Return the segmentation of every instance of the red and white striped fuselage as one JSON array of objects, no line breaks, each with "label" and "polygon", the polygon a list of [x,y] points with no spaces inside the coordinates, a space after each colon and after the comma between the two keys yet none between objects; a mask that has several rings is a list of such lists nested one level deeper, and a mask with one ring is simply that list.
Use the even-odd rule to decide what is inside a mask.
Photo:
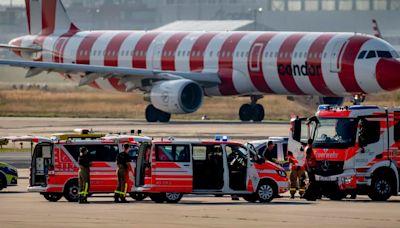
[{"label": "red and white striped fuselage", "polygon": [[[25,52],[15,52],[24,58],[37,61],[61,63],[70,63],[117,67],[126,67],[186,72],[211,72],[218,73],[221,82],[218,86],[205,88],[205,94],[210,96],[274,94],[293,95],[341,96],[372,93],[395,90],[400,87],[400,80],[396,79],[400,68],[394,55],[390,58],[380,58],[377,52],[394,53],[395,49],[384,40],[367,35],[348,33],[282,32],[197,32],[121,31],[80,31],[71,25],[69,29],[46,35],[30,35],[16,38],[9,44],[26,47],[33,46],[41,47],[43,51],[29,55]],[[116,78],[97,78],[90,86],[106,90],[126,91],[125,85]],[[79,81],[83,75],[66,74],[66,77]],[[367,56],[372,51],[376,56]],[[360,59],[363,50],[366,54]]]}]

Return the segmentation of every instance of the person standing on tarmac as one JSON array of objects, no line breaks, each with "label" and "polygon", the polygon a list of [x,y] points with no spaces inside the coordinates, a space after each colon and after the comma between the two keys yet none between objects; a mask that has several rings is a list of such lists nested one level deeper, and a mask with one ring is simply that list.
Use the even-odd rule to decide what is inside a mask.
[{"label": "person standing on tarmac", "polygon": [[115,192],[114,197],[116,203],[125,203],[129,202],[125,199],[127,192],[127,180],[129,177],[129,171],[133,172],[131,167],[130,165],[130,161],[128,153],[130,148],[129,144],[124,144],[124,150],[120,153],[118,154],[117,159],[117,164],[118,168],[117,172],[118,180],[117,184],[117,188]]},{"label": "person standing on tarmac", "polygon": [[305,192],[305,170],[303,166],[300,166],[298,160],[294,157],[292,152],[288,151],[288,158],[290,166],[291,171],[290,176],[290,189],[291,199],[295,199],[295,194],[298,188],[299,192],[300,198],[302,198]]},{"label": "person standing on tarmac", "polygon": [[79,196],[79,203],[88,203],[87,198],[89,193],[90,175],[90,167],[91,163],[88,151],[86,147],[82,147],[80,150],[79,159],[78,157],[79,169],[79,191],[80,189]]},{"label": "person standing on tarmac", "polygon": [[315,173],[317,165],[316,157],[315,155],[312,147],[313,141],[312,139],[308,139],[308,141],[306,147],[305,146],[306,158],[305,167],[307,171],[307,174],[309,179],[309,183],[308,187],[304,196],[305,199],[309,200],[314,201],[318,198],[319,198],[319,192],[318,187],[316,182]]}]

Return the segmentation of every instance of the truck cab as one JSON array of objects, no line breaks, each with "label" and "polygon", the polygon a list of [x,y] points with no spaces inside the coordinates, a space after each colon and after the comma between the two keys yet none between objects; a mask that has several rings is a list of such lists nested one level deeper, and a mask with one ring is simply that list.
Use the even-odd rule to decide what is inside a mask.
[{"label": "truck cab", "polygon": [[269,202],[280,193],[288,191],[288,180],[285,172],[283,168],[275,164],[268,162],[257,163],[257,154],[254,149],[247,147],[240,143],[227,140],[217,137],[216,140],[165,140],[153,141],[141,144],[136,166],[135,185],[134,192],[148,192],[151,199],[157,203],[166,202],[175,203],[179,201],[184,194],[227,195],[240,195],[246,200],[252,202]]},{"label": "truck cab", "polygon": [[383,108],[376,106],[363,106],[359,105],[347,107],[335,107],[327,105],[321,105],[314,116],[308,118],[292,117],[291,122],[291,131],[288,148],[299,161],[300,165],[304,164],[305,157],[304,146],[309,138],[313,139],[313,149],[317,160],[316,179],[323,194],[328,198],[337,200],[343,198],[348,194],[368,195],[373,200],[381,201],[389,199],[391,195],[397,195],[399,191],[399,177],[400,157],[398,152],[400,144],[400,108]]}]

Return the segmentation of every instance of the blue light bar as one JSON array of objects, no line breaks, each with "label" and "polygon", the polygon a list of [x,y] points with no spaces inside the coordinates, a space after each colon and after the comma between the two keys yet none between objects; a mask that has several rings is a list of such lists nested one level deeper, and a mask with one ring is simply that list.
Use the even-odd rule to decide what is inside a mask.
[{"label": "blue light bar", "polygon": [[215,141],[220,141],[225,142],[229,141],[229,137],[227,136],[216,135],[215,137]]},{"label": "blue light bar", "polygon": [[331,106],[329,105],[319,105],[318,110],[322,111],[323,110],[327,111],[328,109],[329,111]]},{"label": "blue light bar", "polygon": [[217,135],[215,137],[215,141],[221,141],[222,137],[223,136]]},{"label": "blue light bar", "polygon": [[358,110],[373,109],[379,109],[379,107],[374,105],[354,105],[350,107],[349,110]]}]

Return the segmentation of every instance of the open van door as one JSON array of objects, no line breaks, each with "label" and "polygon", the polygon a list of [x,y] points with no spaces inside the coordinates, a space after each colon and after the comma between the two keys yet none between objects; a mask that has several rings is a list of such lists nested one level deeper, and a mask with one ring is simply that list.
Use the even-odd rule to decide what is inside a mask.
[{"label": "open van door", "polygon": [[143,142],[140,146],[139,148],[138,155],[136,162],[135,173],[135,187],[139,187],[144,185],[145,183],[145,170],[150,164],[149,165],[149,160],[150,156],[149,156],[151,145],[147,142]]}]

